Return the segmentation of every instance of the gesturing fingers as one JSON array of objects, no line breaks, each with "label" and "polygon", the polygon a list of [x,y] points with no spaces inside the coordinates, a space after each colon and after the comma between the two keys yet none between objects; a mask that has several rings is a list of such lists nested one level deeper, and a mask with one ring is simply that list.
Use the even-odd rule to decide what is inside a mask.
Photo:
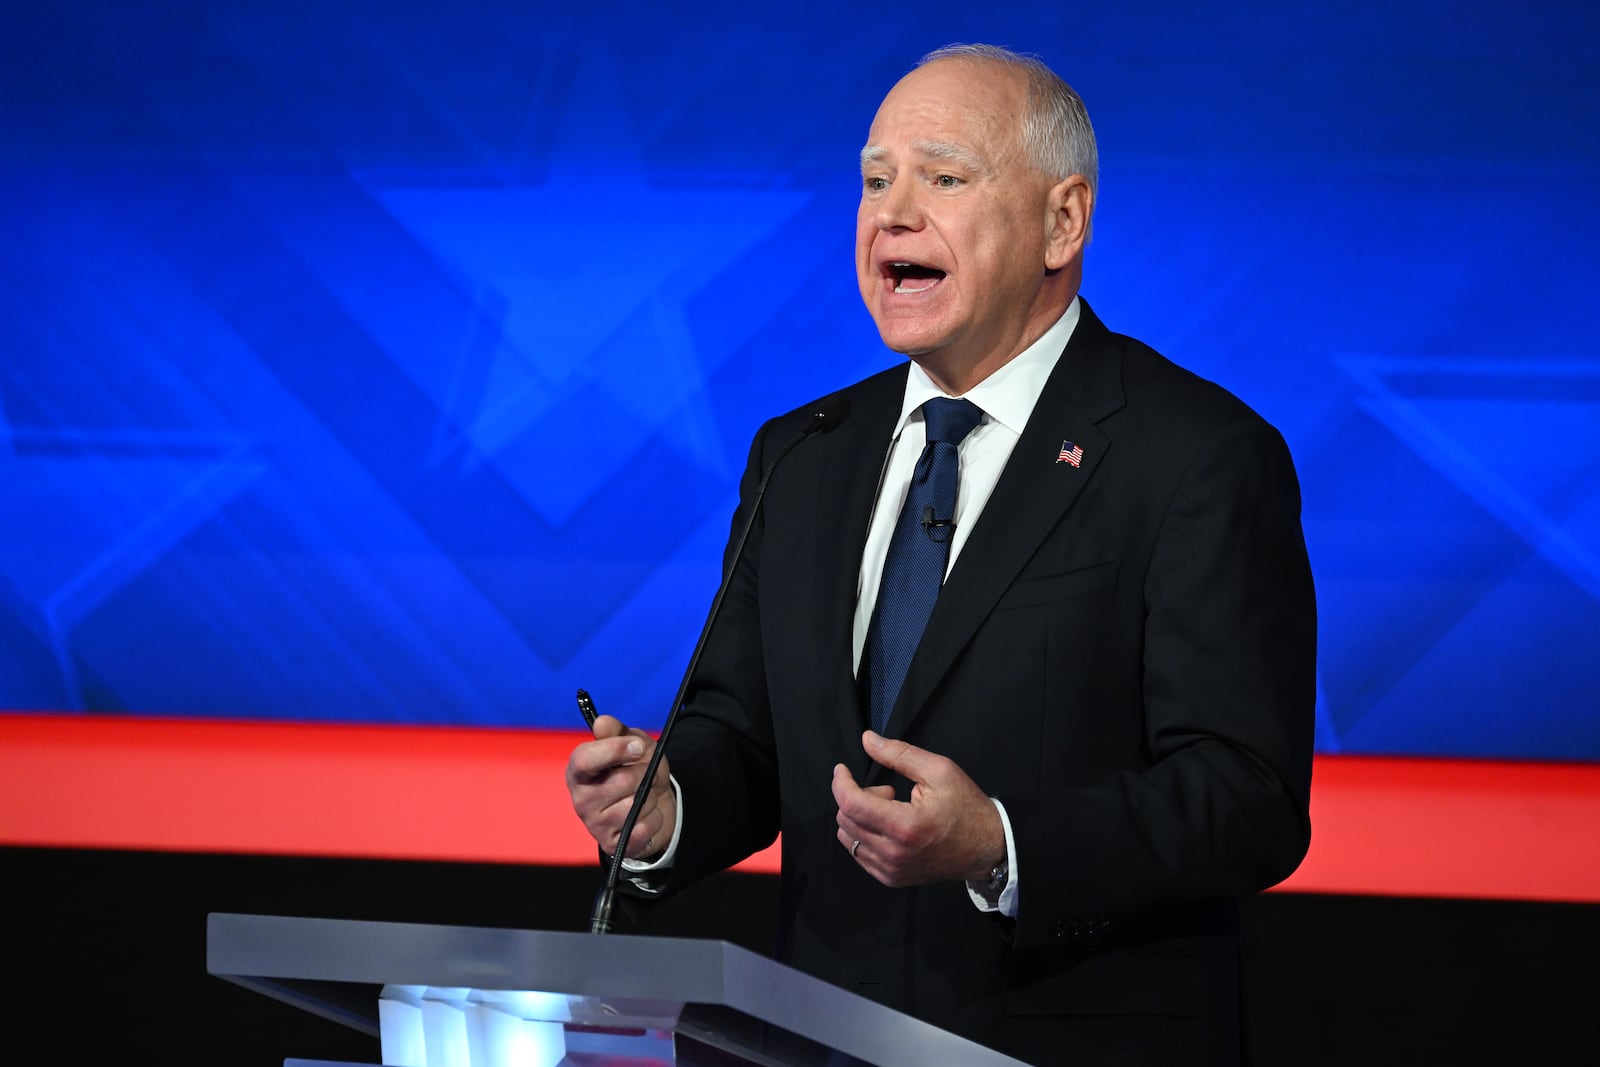
[{"label": "gesturing fingers", "polygon": [[870,730],[863,733],[863,746],[868,756],[881,765],[897,773],[919,786],[935,786],[947,780],[955,766],[950,759],[898,739],[887,739]]},{"label": "gesturing fingers", "polygon": [[898,740],[887,740],[868,730],[863,736],[864,749],[872,759],[913,782],[908,801],[896,800],[891,786],[860,787],[846,766],[835,766],[832,784],[838,840],[860,867],[886,886],[905,886],[974,877],[986,869],[1005,848],[1004,832],[993,802],[953,760]]},{"label": "gesturing fingers", "polygon": [[860,828],[864,832],[884,832],[896,817],[893,786],[883,785],[864,788],[857,784],[848,768],[840,764],[835,766],[832,787],[834,800],[839,810],[838,817],[843,828],[847,819],[852,830]]},{"label": "gesturing fingers", "polygon": [[900,849],[898,838],[903,833],[904,805],[894,800],[893,787],[888,784],[862,788],[843,764],[835,767],[832,788],[838,810],[836,816],[837,840],[865,870],[875,878],[890,885],[881,864],[884,857],[897,855]]}]

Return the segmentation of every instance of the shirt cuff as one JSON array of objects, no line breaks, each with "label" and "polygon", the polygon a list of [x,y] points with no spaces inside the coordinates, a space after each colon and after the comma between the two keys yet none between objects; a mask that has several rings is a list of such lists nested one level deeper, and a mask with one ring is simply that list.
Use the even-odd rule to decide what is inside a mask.
[{"label": "shirt cuff", "polygon": [[973,903],[980,911],[997,912],[1009,918],[1015,918],[1018,912],[1019,867],[1011,824],[1003,804],[998,799],[990,797],[999,815],[1005,839],[1006,859],[1008,870],[1007,881],[997,896],[990,896],[987,882],[977,881],[967,881],[966,886]]},{"label": "shirt cuff", "polygon": [[[664,871],[672,866],[675,860],[677,846],[681,832],[683,816],[683,803],[680,789],[674,777],[669,774],[669,784],[674,794],[675,802],[675,819],[670,840],[664,853],[657,859],[650,861],[625,858],[622,862],[623,871],[640,874]],[[646,889],[651,888],[646,880],[635,880],[635,884]]]}]

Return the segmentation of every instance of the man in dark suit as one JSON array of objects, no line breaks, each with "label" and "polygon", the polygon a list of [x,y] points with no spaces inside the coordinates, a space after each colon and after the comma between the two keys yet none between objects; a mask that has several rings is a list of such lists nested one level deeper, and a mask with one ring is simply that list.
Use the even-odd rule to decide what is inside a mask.
[{"label": "man in dark suit", "polygon": [[[1316,617],[1292,461],[1279,434],[1234,397],[1104,326],[1078,295],[1098,176],[1093,135],[1080,99],[1041,63],[982,45],[935,52],[894,87],[877,112],[864,150],[856,261],[862,294],[886,344],[912,361],[843,390],[852,414],[836,431],[804,442],[776,470],[691,691],[629,849],[629,873],[646,892],[668,892],[783,838],[778,959],[1032,1063],[1238,1063],[1238,899],[1287,877],[1307,850]],[[567,767],[575,809],[603,848],[612,849],[652,741],[605,717]],[[892,653],[906,609],[900,534],[939,542],[944,578],[905,664]],[[759,477],[810,416],[808,407],[768,422],[752,448],[735,529],[749,516]],[[920,504],[931,465],[960,460],[953,512]]]}]

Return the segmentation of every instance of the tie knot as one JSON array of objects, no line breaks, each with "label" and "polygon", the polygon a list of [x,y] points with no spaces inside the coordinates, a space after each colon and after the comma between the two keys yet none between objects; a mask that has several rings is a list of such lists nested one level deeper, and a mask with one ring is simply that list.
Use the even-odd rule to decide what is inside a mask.
[{"label": "tie knot", "polygon": [[936,398],[928,401],[921,407],[926,425],[926,438],[928,442],[944,442],[958,445],[982,419],[983,411],[966,399]]}]

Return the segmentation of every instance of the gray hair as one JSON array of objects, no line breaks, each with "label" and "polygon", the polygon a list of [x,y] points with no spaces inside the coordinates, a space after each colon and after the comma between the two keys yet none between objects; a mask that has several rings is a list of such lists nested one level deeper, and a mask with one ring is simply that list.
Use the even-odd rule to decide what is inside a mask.
[{"label": "gray hair", "polygon": [[1022,74],[1027,84],[1027,107],[1021,118],[1021,142],[1032,164],[1056,181],[1077,173],[1086,177],[1091,193],[1091,210],[1098,202],[1098,154],[1094,132],[1083,99],[1038,57],[987,44],[952,44],[928,53],[917,63],[918,67],[943,58],[1001,64]]}]

